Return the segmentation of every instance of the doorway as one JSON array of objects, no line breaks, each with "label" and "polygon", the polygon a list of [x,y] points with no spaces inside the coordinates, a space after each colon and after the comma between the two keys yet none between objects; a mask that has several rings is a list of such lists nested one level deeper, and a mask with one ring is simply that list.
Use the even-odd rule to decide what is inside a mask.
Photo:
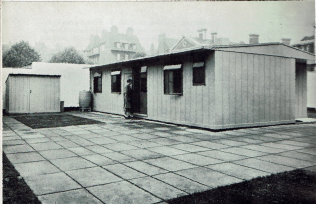
[{"label": "doorway", "polygon": [[134,112],[136,113],[143,114],[147,115],[147,66],[143,66],[145,67],[135,67],[133,70],[133,81],[134,91],[133,96]]}]

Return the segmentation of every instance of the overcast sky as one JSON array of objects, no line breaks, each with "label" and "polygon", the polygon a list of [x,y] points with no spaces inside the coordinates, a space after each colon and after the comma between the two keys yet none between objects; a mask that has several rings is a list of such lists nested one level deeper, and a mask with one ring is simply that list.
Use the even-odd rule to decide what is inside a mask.
[{"label": "overcast sky", "polygon": [[207,37],[211,37],[210,32],[217,32],[219,37],[229,38],[233,42],[249,42],[249,33],[260,34],[260,42],[280,42],[283,37],[291,38],[294,44],[305,36],[314,34],[315,16],[315,1],[259,2],[246,2],[2,2],[2,43],[6,44],[18,42],[22,40],[27,41],[34,47],[35,42],[41,41],[51,48],[58,44],[65,46],[73,46],[79,49],[84,49],[88,44],[90,34],[99,34],[104,30],[110,30],[112,25],[116,25],[121,33],[125,33],[127,27],[132,27],[144,48],[148,50],[152,42],[157,49],[159,33],[166,33],[167,37],[179,39],[184,35],[197,36],[197,29],[207,28]]}]

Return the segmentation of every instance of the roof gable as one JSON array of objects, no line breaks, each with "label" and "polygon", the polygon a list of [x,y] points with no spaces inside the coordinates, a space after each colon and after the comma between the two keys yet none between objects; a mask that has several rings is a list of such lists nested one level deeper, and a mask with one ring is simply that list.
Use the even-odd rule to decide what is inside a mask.
[{"label": "roof gable", "polygon": [[185,36],[183,36],[183,37],[171,50],[171,51],[175,51],[180,50],[191,48],[201,46],[200,44],[192,39]]}]

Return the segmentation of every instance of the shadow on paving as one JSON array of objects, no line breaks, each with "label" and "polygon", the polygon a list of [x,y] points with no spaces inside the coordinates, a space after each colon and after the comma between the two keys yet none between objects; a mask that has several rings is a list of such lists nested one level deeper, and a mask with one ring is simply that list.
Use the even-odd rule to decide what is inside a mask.
[{"label": "shadow on paving", "polygon": [[27,115],[17,116],[13,117],[13,118],[26,125],[32,128],[32,129],[45,128],[62,127],[67,126],[80,125],[96,124],[100,124],[104,123],[96,120],[84,118],[66,114],[42,114],[44,115],[38,114],[40,115]]},{"label": "shadow on paving", "polygon": [[12,164],[11,163],[6,156],[4,152],[3,153],[3,203],[26,204],[30,203],[35,204],[39,204],[41,203],[26,183],[23,178],[21,178],[19,174]]},{"label": "shadow on paving", "polygon": [[167,203],[172,204],[235,204],[239,203],[248,204],[267,204],[271,203],[284,204],[316,204],[316,173],[308,170],[292,170],[294,171],[280,173],[265,177],[261,177],[247,181],[217,188],[203,192],[193,194],[169,200]]}]

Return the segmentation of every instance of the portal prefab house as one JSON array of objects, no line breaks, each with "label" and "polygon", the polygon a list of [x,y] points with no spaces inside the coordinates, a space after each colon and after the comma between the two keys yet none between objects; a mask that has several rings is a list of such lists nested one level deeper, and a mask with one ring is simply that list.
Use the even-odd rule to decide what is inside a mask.
[{"label": "portal prefab house", "polygon": [[6,104],[5,109],[7,113],[25,113],[48,112],[60,112],[60,75],[46,75],[24,74],[9,74],[9,75],[6,81],[6,101],[5,99]]},{"label": "portal prefab house", "polygon": [[[119,114],[124,114],[123,105],[123,89],[128,78],[133,78],[134,100],[135,110],[138,116],[153,120],[189,125],[213,129],[222,129],[244,127],[294,123],[296,118],[306,117],[306,60],[315,57],[296,49],[279,43],[280,44],[265,44],[269,49],[262,47],[254,50],[255,45],[249,45],[250,51],[243,46],[237,47],[218,47],[202,48],[120,62],[90,68],[90,84],[93,95],[93,110],[103,112]],[[271,49],[276,52],[266,53],[259,49],[267,50]]]}]

